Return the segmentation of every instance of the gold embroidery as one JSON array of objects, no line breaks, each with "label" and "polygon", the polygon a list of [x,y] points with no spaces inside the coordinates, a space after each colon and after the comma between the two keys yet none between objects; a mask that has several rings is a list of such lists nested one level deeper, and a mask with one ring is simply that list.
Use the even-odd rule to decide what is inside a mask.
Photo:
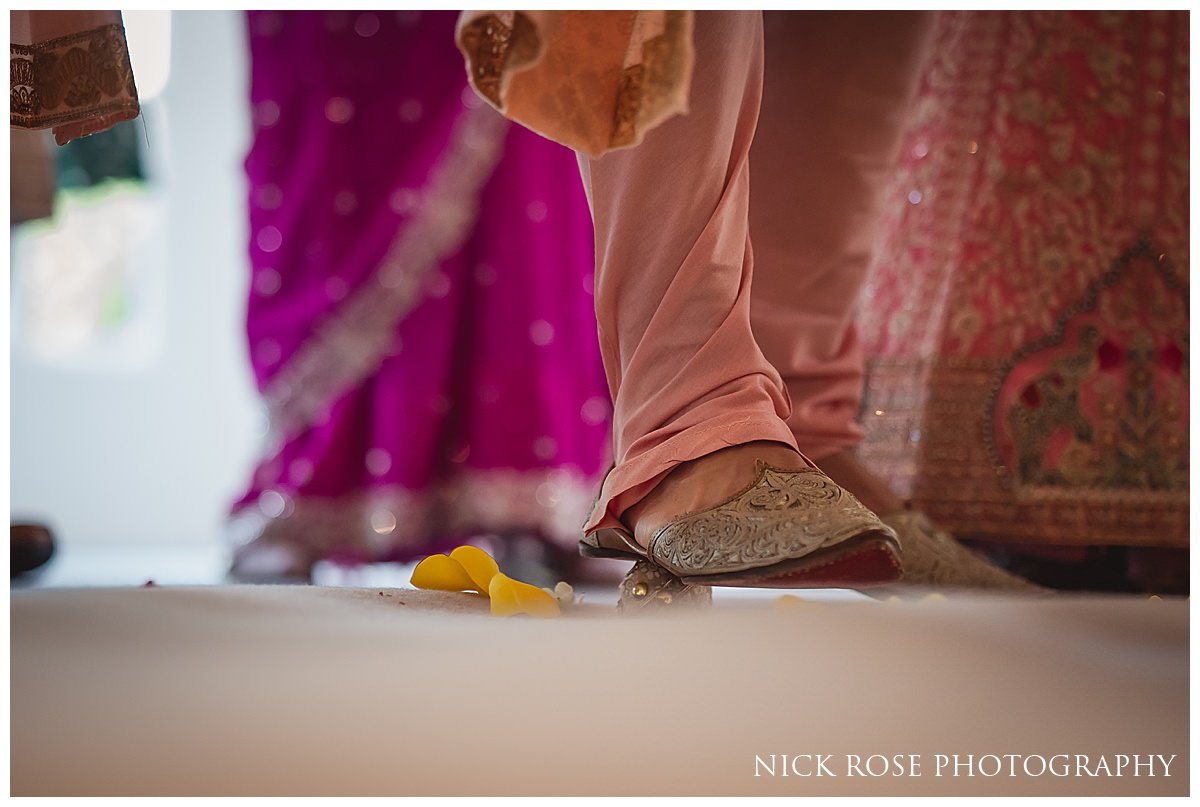
[{"label": "gold embroidery", "polygon": [[[944,358],[935,360],[874,360],[869,366],[870,401],[886,415],[864,418],[866,437],[858,452],[865,463],[898,486],[908,484],[904,494],[936,524],[957,536],[999,541],[1098,545],[1187,546],[1189,541],[1188,490],[1158,490],[1128,486],[1021,485],[1012,480],[1008,464],[996,464],[984,438],[991,430],[988,406],[989,384],[1003,368],[1001,360]],[[932,393],[915,408],[902,383],[917,373],[927,375]],[[1095,461],[1090,456],[1079,461],[1068,453],[1058,464],[1067,475],[1079,473],[1072,464],[1084,465],[1090,475]],[[1173,450],[1187,454],[1187,438],[1177,431],[1164,439],[1175,443]],[[1171,410],[1186,413],[1186,397]]]},{"label": "gold embroidery", "polygon": [[762,571],[775,565],[814,556],[820,551],[851,546],[854,540],[871,535],[887,543],[895,571],[895,533],[853,496],[815,467],[793,470],[775,468],[758,459],[756,480],[721,504],[677,518],[655,532],[645,550],[636,544],[627,530],[607,528],[586,533],[581,541],[587,554],[602,557],[647,559],[671,575],[695,582],[727,581],[731,573]]},{"label": "gold embroidery", "polygon": [[501,91],[507,67],[532,61],[539,48],[538,35],[535,27],[528,17],[520,12],[504,12],[500,14],[489,14],[474,20],[464,27],[460,35],[460,44],[469,55],[468,61],[472,81],[477,91],[498,109],[504,110]]},{"label": "gold embroidery", "polygon": [[637,133],[636,122],[641,103],[643,78],[646,68],[640,64],[629,66],[623,71],[617,97],[614,132],[609,144],[614,148],[631,144],[635,141]]},{"label": "gold embroidery", "polygon": [[21,128],[38,129],[119,113],[134,117],[139,111],[136,89],[125,41],[124,30],[120,25],[112,24],[32,45],[11,44],[10,49],[10,125]]},{"label": "gold embroidery", "polygon": [[[860,456],[941,525],[962,536],[1066,544],[1187,545],[1188,539],[1186,472],[1188,277],[1187,20],[1186,14],[987,13],[940,13],[935,45],[905,137],[907,147],[889,195],[897,200],[884,225],[859,322],[868,364]],[[1101,371],[1094,364],[1109,339],[1123,351],[1124,364]],[[1047,411],[1031,413],[1019,397],[1027,387]],[[1098,328],[1099,345],[1088,348],[1087,326]],[[995,390],[1018,367],[1002,400]],[[922,192],[920,204],[906,201],[911,188]]]},{"label": "gold embroidery", "polygon": [[[1167,262],[1154,259],[1159,251],[1145,240],[1119,259],[1110,271],[1092,283],[1084,297],[1063,312],[1052,334],[1025,347],[1000,368],[986,408],[1007,426],[987,434],[992,463],[1007,470],[1004,484],[1020,496],[1028,496],[1030,487],[1188,492],[1187,426],[1181,416],[1187,392],[1186,349],[1174,337],[1187,331],[1186,293]],[[1049,367],[1028,382],[1021,381],[1020,370],[1049,363]],[[1069,347],[1073,329],[1078,332],[1074,348]]]},{"label": "gold embroidery", "polygon": [[690,79],[692,60],[690,44],[691,28],[690,12],[664,11],[661,21],[664,33],[644,41],[638,61],[626,67],[622,73],[615,106],[613,133],[609,145],[613,149],[635,145],[649,131],[675,109],[679,86],[686,86]]},{"label": "gold embroidery", "polygon": [[466,58],[471,81],[477,92],[502,113],[546,137],[595,157],[614,149],[637,145],[645,133],[671,116],[685,111],[693,60],[692,11],[592,11],[510,12],[464,12],[457,35],[458,46]]},{"label": "gold embroidery", "polygon": [[499,88],[514,28],[503,23],[494,13],[474,21],[465,27],[461,33],[460,42],[471,54],[469,63],[475,88],[497,108],[502,108]]}]

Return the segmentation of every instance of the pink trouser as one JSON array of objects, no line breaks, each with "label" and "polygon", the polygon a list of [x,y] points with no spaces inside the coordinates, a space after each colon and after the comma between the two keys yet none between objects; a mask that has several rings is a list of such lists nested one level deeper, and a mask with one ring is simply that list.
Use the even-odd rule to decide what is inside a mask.
[{"label": "pink trouser", "polygon": [[760,12],[697,12],[694,33],[696,57],[688,112],[649,132],[640,146],[580,162],[594,217],[597,255],[596,305],[601,349],[614,402],[614,468],[608,475],[587,529],[611,525],[677,465],[731,445],[763,440],[787,444],[819,459],[861,439],[856,420],[864,364],[853,327],[853,306],[867,268],[874,222],[926,39],[928,14],[768,12],[764,58],[764,20]]}]

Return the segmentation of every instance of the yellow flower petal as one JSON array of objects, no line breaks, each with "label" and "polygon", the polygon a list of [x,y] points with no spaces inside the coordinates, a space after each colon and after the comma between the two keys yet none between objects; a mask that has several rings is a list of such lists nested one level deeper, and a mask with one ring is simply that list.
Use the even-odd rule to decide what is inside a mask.
[{"label": "yellow flower petal", "polygon": [[472,588],[487,597],[489,590],[489,584],[493,576],[499,573],[498,565],[490,555],[477,547],[469,545],[465,545],[454,549],[448,556],[459,563],[473,582]]},{"label": "yellow flower petal", "polygon": [[560,615],[560,607],[555,598],[543,590],[529,584],[512,579],[501,573],[497,573],[492,578],[489,585],[491,613],[497,616],[510,616],[518,614],[526,614],[536,617],[555,617]]},{"label": "yellow flower petal", "polygon": [[414,587],[419,589],[449,591],[475,591],[475,584],[464,567],[458,561],[443,554],[434,554],[421,561],[413,571],[411,582]]}]

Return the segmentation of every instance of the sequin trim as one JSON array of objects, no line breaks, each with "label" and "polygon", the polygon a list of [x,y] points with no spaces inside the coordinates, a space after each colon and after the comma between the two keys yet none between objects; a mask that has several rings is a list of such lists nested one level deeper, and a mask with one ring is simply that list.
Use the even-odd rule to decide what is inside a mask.
[{"label": "sequin trim", "polygon": [[270,412],[269,446],[275,448],[313,423],[342,394],[375,372],[393,345],[396,327],[424,298],[423,281],[442,261],[459,250],[471,231],[478,216],[479,197],[500,158],[505,133],[510,124],[489,107],[466,110],[459,119],[450,144],[430,176],[417,211],[400,229],[372,277],[347,297],[316,329],[314,333],[267,384],[263,393]]},{"label": "sequin trim", "polygon": [[[344,497],[281,496],[286,503],[282,514],[270,518],[253,505],[243,507],[230,518],[226,536],[235,547],[264,536],[320,550],[359,550],[370,556],[397,550],[419,553],[429,542],[457,535],[535,533],[570,550],[579,540],[578,526],[595,490],[596,478],[559,468],[551,470],[523,471],[505,469],[468,471],[445,483],[418,490],[390,486]],[[379,517],[395,520],[392,529],[382,529]]]}]

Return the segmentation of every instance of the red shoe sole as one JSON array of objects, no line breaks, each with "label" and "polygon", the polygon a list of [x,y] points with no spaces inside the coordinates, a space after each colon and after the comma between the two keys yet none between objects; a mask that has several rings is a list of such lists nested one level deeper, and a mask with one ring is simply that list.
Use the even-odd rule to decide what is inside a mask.
[{"label": "red shoe sole", "polygon": [[900,579],[902,572],[897,544],[888,536],[868,533],[853,540],[850,546],[843,545],[811,557],[779,563],[773,566],[745,571],[710,575],[690,576],[682,578],[686,583],[740,587],[785,588],[861,588],[892,583]]}]

